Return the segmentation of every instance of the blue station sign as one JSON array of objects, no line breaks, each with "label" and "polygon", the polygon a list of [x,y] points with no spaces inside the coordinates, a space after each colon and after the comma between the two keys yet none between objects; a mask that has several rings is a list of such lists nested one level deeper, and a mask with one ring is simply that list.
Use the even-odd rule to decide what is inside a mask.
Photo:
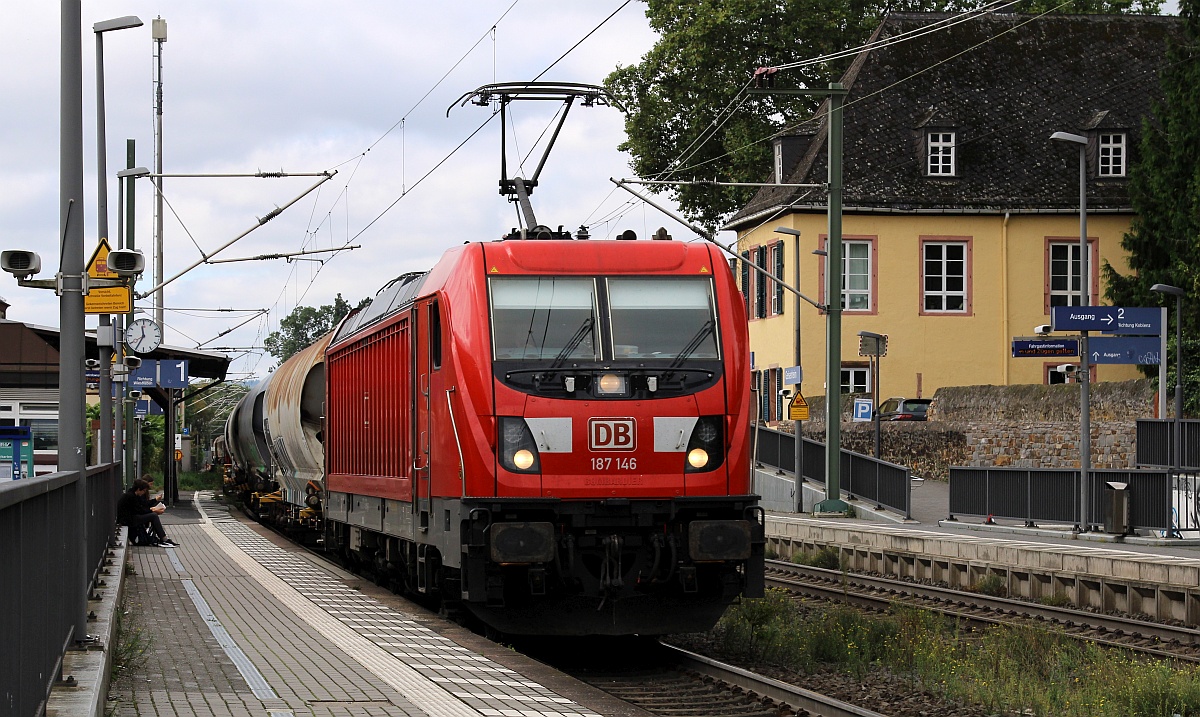
[{"label": "blue station sign", "polygon": [[1038,338],[1036,339],[1013,339],[1012,344],[1012,357],[1017,358],[1023,357],[1042,358],[1073,357],[1078,356],[1078,339],[1072,338]]},{"label": "blue station sign", "polygon": [[1051,306],[1051,323],[1053,331],[1098,331],[1106,333],[1129,335],[1159,335],[1162,330],[1162,309],[1153,307],[1070,306]]},{"label": "blue station sign", "polygon": [[1093,364],[1123,364],[1156,365],[1161,362],[1161,350],[1160,339],[1156,337],[1123,336],[1115,337],[1091,337],[1088,341],[1089,358]]},{"label": "blue station sign", "polygon": [[188,384],[188,360],[158,360],[157,364],[158,370],[158,385],[164,388],[186,388]]},{"label": "blue station sign", "polygon": [[800,366],[792,366],[783,368],[783,385],[794,385],[802,382],[802,371]]}]

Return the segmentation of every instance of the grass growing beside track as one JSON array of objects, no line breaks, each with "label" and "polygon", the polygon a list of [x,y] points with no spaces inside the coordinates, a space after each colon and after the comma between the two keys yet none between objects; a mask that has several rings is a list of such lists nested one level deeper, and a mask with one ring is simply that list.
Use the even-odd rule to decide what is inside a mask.
[{"label": "grass growing beside track", "polygon": [[764,599],[746,600],[730,609],[714,631],[714,647],[728,657],[806,674],[832,667],[868,683],[880,671],[906,680],[915,689],[935,693],[950,701],[979,706],[993,714],[1069,717],[1162,717],[1200,715],[1200,670],[1192,666],[1176,666],[1086,644],[1042,630],[1004,625],[974,632],[929,611],[898,606],[887,616],[874,616],[841,605],[814,610],[798,606],[782,590],[770,590]]}]

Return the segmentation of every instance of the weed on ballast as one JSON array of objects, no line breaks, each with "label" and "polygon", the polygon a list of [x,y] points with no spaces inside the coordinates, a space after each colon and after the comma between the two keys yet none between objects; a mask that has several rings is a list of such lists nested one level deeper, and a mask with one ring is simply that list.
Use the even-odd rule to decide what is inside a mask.
[{"label": "weed on ballast", "polygon": [[731,607],[714,630],[714,642],[724,654],[803,674],[834,668],[869,683],[872,674],[897,676],[907,680],[914,690],[925,690],[951,701],[979,706],[994,714],[1067,717],[1152,717],[1200,715],[1200,667],[1154,660],[1120,650],[1106,649],[1036,627],[1001,625],[975,631],[937,613],[895,604],[887,615],[865,613],[840,605],[818,608],[796,605],[783,590],[771,589],[762,599],[747,599]]}]

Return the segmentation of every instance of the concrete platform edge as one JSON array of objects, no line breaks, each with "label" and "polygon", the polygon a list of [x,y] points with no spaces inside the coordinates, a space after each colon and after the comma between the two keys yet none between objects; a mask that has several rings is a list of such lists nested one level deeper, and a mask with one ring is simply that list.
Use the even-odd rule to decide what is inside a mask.
[{"label": "concrete platform edge", "polygon": [[109,680],[116,638],[116,612],[121,602],[128,553],[127,528],[121,527],[114,533],[116,546],[108,548],[110,564],[101,569],[93,594],[99,596],[99,600],[89,600],[87,610],[95,613],[95,621],[89,621],[89,633],[99,639],[99,648],[82,651],[70,651],[64,656],[62,673],[64,677],[73,676],[76,683],[74,687],[57,686],[52,689],[46,708],[47,717],[65,716],[78,717],[103,717],[106,711]]},{"label": "concrete platform edge", "polygon": [[939,527],[955,530],[1010,534],[1034,537],[1046,537],[1103,543],[1123,543],[1153,546],[1188,547],[1200,546],[1200,539],[1188,538],[1161,538],[1149,536],[1121,535],[1099,532],[1079,533],[1068,527],[1032,527],[968,522],[956,520],[942,520],[937,522]]}]

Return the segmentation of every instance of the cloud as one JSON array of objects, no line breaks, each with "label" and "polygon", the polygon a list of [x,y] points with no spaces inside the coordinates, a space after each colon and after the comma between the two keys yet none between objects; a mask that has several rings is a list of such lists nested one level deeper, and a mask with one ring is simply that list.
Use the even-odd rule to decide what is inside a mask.
[{"label": "cloud", "polygon": [[[126,137],[136,140],[135,165],[153,166],[155,64],[149,22],[160,14],[168,21],[168,39],[163,48],[163,159],[168,174],[338,171],[335,177],[218,255],[223,259],[361,244],[361,249],[295,261],[274,260],[203,265],[166,287],[166,343],[188,346],[206,342],[247,315],[173,310],[203,308],[270,309],[271,313],[207,345],[248,346],[260,343],[297,304],[326,305],[339,293],[354,303],[403,272],[429,269],[445,249],[469,241],[493,241],[518,224],[515,208],[496,192],[500,163],[500,124],[495,118],[459,149],[455,148],[489,118],[490,109],[469,105],[445,112],[463,94],[485,83],[532,80],[622,4],[521,0],[497,23],[513,2],[398,3],[381,0],[332,4],[314,0],[242,2],[229,0],[184,4],[134,0],[116,7],[108,3],[84,5],[83,28],[86,249],[89,253],[96,243],[95,50],[92,23],[118,15],[137,14],[146,26],[106,34],[104,39],[107,150],[110,234],[117,235],[117,169],[125,166]],[[56,265],[58,226],[59,21],[57,4],[34,3],[22,10],[22,21],[0,27],[0,60],[9,70],[0,80],[7,110],[0,121],[0,235],[5,248],[36,248],[47,266]],[[250,228],[318,181],[312,178],[165,178],[164,271],[169,278]],[[629,175],[628,158],[616,151],[624,126],[618,109],[575,107],[549,157],[533,199],[540,223],[571,229],[605,215],[629,198],[607,180]],[[617,65],[635,63],[655,41],[639,3],[632,3],[546,73],[543,81],[600,83]],[[22,289],[4,275],[0,292],[12,305],[9,316],[44,325],[58,325],[58,304],[50,292]],[[525,103],[514,109],[508,152],[528,153],[555,113],[551,103]],[[152,185],[141,178],[136,182],[135,241],[150,257],[154,223]],[[644,235],[671,220],[639,210],[622,222]],[[265,370],[273,360],[242,359],[233,370]],[[603,237],[616,224],[592,230]],[[533,172],[540,150],[525,168]],[[148,275],[138,289],[151,288]]]}]

